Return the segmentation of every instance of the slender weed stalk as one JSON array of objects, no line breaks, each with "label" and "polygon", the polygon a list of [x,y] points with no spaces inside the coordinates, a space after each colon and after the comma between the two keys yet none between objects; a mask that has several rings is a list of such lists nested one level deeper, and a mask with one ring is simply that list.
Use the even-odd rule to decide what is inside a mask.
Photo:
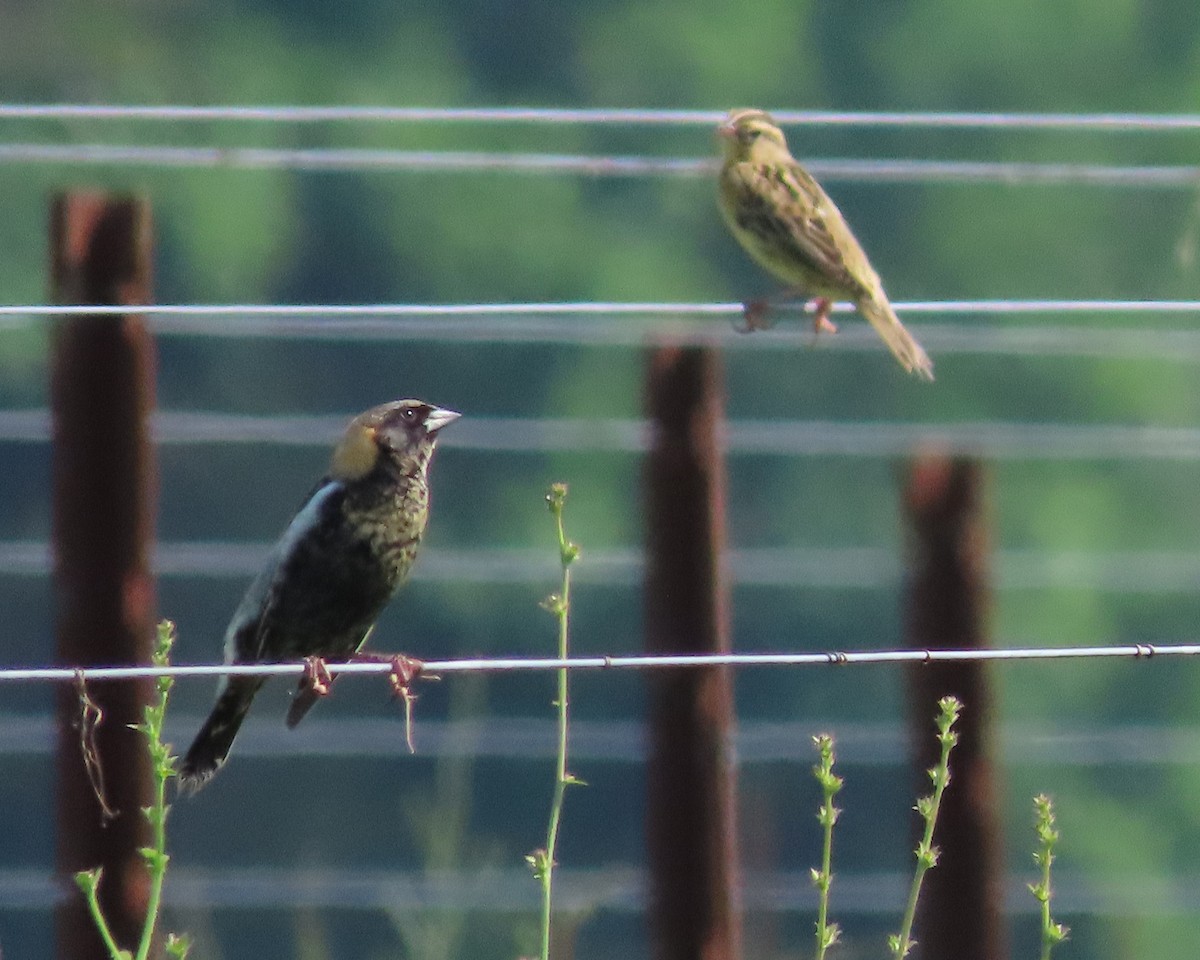
[{"label": "slender weed stalk", "polygon": [[[568,708],[568,670],[561,667],[557,672],[557,695],[556,700],[558,727],[556,775],[545,845],[525,857],[542,888],[541,933],[541,960],[549,960],[553,872],[555,865],[555,854],[566,788],[583,782],[567,772]],[[555,483],[548,491],[546,501],[554,519],[562,571],[561,590],[543,601],[542,606],[556,617],[558,624],[558,657],[566,660],[569,650],[569,633],[571,566],[579,556],[579,547],[566,538],[563,516],[567,492],[567,484]]]},{"label": "slender weed stalk", "polygon": [[837,942],[840,936],[839,924],[828,922],[828,910],[829,894],[832,881],[831,863],[833,828],[841,811],[833,805],[834,796],[842,789],[843,779],[833,774],[834,756],[834,744],[832,736],[823,734],[812,738],[819,754],[819,763],[813,767],[813,772],[822,790],[823,800],[817,816],[823,832],[822,858],[820,868],[811,870],[812,881],[818,892],[818,915],[816,923],[816,960],[824,960],[827,949]]},{"label": "slender weed stalk", "polygon": [[1055,858],[1054,849],[1059,839],[1051,799],[1043,794],[1034,798],[1038,847],[1033,856],[1034,862],[1040,869],[1040,879],[1038,883],[1028,885],[1030,891],[1041,906],[1041,960],[1049,960],[1054,947],[1069,937],[1069,928],[1053,921],[1051,914],[1051,866]]},{"label": "slender weed stalk", "polygon": [[[143,929],[136,953],[120,948],[115,941],[99,903],[98,893],[102,872],[100,868],[78,872],[74,878],[86,900],[91,915],[112,960],[148,960],[161,907],[161,896],[169,859],[166,850],[166,824],[169,808],[166,799],[167,782],[173,777],[175,759],[162,739],[163,728],[169,695],[173,682],[172,677],[159,677],[156,681],[157,700],[144,708],[144,721],[133,728],[145,736],[152,765],[153,790],[151,806],[141,810],[151,826],[151,845],[140,850],[150,881]],[[174,625],[167,620],[159,623],[152,661],[155,666],[167,666],[174,639]],[[189,937],[169,934],[164,945],[168,956],[183,960],[190,949]]]},{"label": "slender weed stalk", "polygon": [[942,797],[950,781],[949,760],[950,754],[958,739],[958,735],[952,729],[962,710],[962,703],[954,697],[943,697],[938,703],[940,712],[936,722],[941,753],[938,764],[928,772],[933,784],[933,793],[918,800],[915,808],[925,823],[923,837],[916,849],[916,867],[900,932],[888,937],[888,946],[894,960],[901,960],[910,953],[915,944],[911,936],[921,886],[925,875],[937,862],[939,850],[931,844]]}]

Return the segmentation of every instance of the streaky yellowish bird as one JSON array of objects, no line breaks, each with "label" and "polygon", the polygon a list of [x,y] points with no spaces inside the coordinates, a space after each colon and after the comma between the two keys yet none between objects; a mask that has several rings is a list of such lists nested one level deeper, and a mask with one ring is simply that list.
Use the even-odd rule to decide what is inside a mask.
[{"label": "streaky yellowish bird", "polygon": [[[754,109],[733,110],[718,128],[724,160],[719,179],[719,207],[735,238],[758,264],[790,286],[784,295],[796,293],[815,298],[815,330],[836,332],[828,317],[833,300],[849,299],[872,325],[904,369],[932,382],[934,366],[926,353],[897,317],[869,260],[833,201],[790,152],[785,137],[768,113]],[[769,302],[757,300],[745,303],[746,322],[751,329],[762,329]]]}]

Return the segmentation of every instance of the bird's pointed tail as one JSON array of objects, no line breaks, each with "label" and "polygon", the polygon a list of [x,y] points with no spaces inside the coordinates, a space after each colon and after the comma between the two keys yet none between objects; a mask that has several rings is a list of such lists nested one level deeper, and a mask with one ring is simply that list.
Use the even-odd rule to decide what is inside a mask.
[{"label": "bird's pointed tail", "polygon": [[857,303],[859,311],[872,325],[904,369],[928,381],[934,381],[932,362],[922,347],[903,325],[895,313],[885,295],[880,291],[876,295],[865,297]]},{"label": "bird's pointed tail", "polygon": [[265,681],[259,677],[232,677],[219,696],[202,728],[196,736],[179,768],[178,775],[181,791],[191,793],[200,789],[224,764],[236,735],[249,709],[255,695]]}]

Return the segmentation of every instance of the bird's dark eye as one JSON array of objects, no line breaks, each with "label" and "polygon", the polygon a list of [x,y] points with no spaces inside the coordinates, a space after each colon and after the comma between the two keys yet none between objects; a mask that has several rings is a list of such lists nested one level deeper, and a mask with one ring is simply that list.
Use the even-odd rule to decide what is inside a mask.
[{"label": "bird's dark eye", "polygon": [[405,421],[412,422],[416,420],[417,416],[417,408],[409,407],[403,410],[401,415]]}]

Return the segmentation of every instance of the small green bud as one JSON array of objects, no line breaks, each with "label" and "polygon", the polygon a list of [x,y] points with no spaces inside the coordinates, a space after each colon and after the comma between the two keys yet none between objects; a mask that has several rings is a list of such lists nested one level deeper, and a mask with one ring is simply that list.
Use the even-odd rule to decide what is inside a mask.
[{"label": "small green bud", "polygon": [[551,485],[546,496],[546,501],[552,513],[560,513],[567,498],[568,488],[567,484],[559,482]]},{"label": "small green bud", "polygon": [[102,873],[102,869],[97,867],[91,870],[79,871],[74,875],[74,879],[78,887],[87,895],[95,892],[98,887]]}]

